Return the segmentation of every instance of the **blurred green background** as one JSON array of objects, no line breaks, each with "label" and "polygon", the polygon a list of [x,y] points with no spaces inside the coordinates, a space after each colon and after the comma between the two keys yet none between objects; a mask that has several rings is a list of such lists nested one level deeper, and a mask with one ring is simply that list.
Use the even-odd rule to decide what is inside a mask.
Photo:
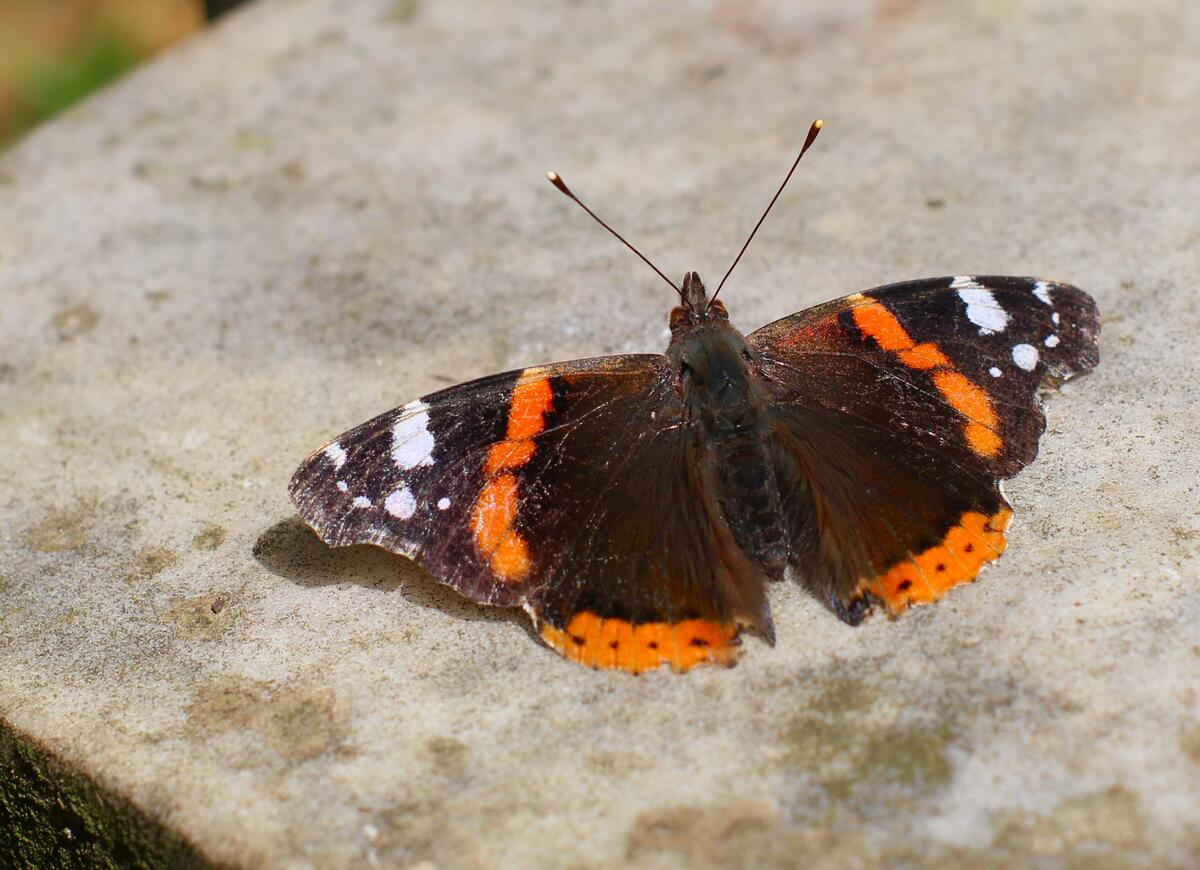
[{"label": "blurred green background", "polygon": [[9,144],[23,132],[110,81],[147,58],[203,28],[212,19],[238,4],[238,0],[31,0],[0,0],[0,148]]}]

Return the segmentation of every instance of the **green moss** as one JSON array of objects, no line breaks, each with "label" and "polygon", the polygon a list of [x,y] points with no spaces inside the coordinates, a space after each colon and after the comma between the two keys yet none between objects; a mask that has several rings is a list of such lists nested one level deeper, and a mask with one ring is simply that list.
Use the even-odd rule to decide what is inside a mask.
[{"label": "green moss", "polygon": [[107,792],[89,778],[73,770],[0,719],[0,867],[109,868],[205,868],[214,866],[180,835],[170,831],[125,800]]},{"label": "green moss", "polygon": [[33,123],[56,113],[124,73],[142,59],[142,54],[119,32],[107,27],[97,27],[68,53],[54,55],[35,49],[25,36],[0,22],[0,50],[23,60],[10,84],[16,99],[16,107],[0,128],[0,138],[7,139]]},{"label": "green moss", "polygon": [[865,768],[874,778],[909,787],[922,794],[935,792],[950,782],[953,774],[953,767],[947,752],[955,737],[951,728],[945,721],[929,726],[907,726],[886,731],[873,739],[866,754]]},{"label": "green moss", "polygon": [[[812,694],[800,713],[786,725],[782,735],[788,751],[780,761],[795,774],[798,807],[806,818],[817,823],[840,818],[860,819],[891,815],[900,801],[908,805],[933,799],[954,779],[953,748],[963,740],[964,725],[996,701],[990,689],[975,684],[969,698],[960,698],[950,689],[930,693],[924,682],[890,676],[884,663],[807,677],[803,682]],[[887,709],[899,699],[912,699],[899,717]],[[948,680],[934,684],[951,685]]]}]

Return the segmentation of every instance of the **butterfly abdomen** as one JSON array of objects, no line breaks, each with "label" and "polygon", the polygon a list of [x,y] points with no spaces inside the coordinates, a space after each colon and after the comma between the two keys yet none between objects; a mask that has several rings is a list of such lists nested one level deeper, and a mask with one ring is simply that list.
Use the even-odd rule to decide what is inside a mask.
[{"label": "butterfly abdomen", "polygon": [[774,577],[781,576],[788,557],[788,537],[782,517],[780,493],[766,448],[761,440],[737,439],[717,443],[712,452],[718,498],[725,521],[730,528],[738,545],[748,557]]}]

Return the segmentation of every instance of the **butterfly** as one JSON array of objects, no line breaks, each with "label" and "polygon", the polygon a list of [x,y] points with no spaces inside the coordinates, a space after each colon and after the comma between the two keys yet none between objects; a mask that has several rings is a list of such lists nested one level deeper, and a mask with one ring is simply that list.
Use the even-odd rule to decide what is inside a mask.
[{"label": "butterfly", "polygon": [[[791,566],[802,584],[846,624],[858,625],[877,604],[893,614],[938,599],[1001,556],[1012,511],[999,486],[1035,458],[1045,421],[1037,391],[1045,379],[1063,380],[1098,364],[1099,315],[1092,297],[1068,284],[1033,277],[959,276],[908,281],[860,292],[790,315],[743,336],[730,322],[727,307],[690,271],[678,287],[550,174],[550,180],[652,267],[680,296],[669,317],[671,337],[665,353],[612,356],[538,366],[486,377],[426,395],[353,428],[306,458],[290,482],[290,495],[300,515],[329,546],[370,544],[413,558],[441,582],[479,604],[525,608],[544,644],[581,665],[636,673],[666,665],[678,670],[737,661],[743,629],[775,643],[766,589]],[[788,175],[723,279],[724,283],[822,126],[816,121]]]}]

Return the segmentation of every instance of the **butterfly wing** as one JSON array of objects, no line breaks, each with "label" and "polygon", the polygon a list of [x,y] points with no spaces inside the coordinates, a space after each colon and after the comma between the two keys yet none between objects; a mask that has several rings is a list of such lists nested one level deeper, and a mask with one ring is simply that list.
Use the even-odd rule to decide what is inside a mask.
[{"label": "butterfly wing", "polygon": [[765,326],[747,339],[761,356],[761,373],[776,398],[772,424],[775,465],[792,543],[792,559],[810,587],[848,622],[858,622],[869,606],[868,596],[883,600],[892,611],[935,600],[953,586],[971,580],[1003,551],[1010,509],[997,484],[1033,460],[1045,422],[1036,388],[1048,377],[1063,379],[1097,365],[1099,322],[1096,306],[1088,294],[1068,285],[1036,279],[986,276],[929,279],[885,286],[819,306]]},{"label": "butterfly wing", "polygon": [[732,663],[737,651],[739,624],[750,624],[771,633],[759,576],[731,542],[708,493],[708,464],[687,427],[663,356],[637,355],[578,361],[496,375],[432,394],[353,429],[305,459],[289,488],[299,513],[330,545],[373,544],[413,558],[442,582],[479,603],[525,606],[546,642],[567,657],[589,665],[639,671],[666,663],[682,670],[705,661]]}]

